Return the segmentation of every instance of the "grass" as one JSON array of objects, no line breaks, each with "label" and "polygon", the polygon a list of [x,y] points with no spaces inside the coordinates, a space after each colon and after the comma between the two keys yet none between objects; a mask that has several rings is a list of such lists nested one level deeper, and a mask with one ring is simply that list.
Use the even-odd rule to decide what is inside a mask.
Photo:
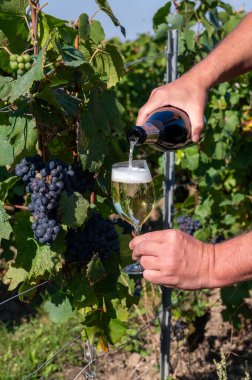
[{"label": "grass", "polygon": [[[64,325],[56,325],[49,321],[45,315],[39,314],[27,323],[23,323],[15,326],[9,331],[4,324],[0,325],[0,380],[20,380],[32,372],[41,364],[67,343],[75,338],[81,330],[81,325],[78,320],[73,319]],[[59,380],[64,378],[62,374],[63,367],[78,365],[83,366],[82,357],[83,359],[83,350],[81,344],[81,340],[77,340],[62,353],[58,355],[43,368],[38,374],[31,377],[32,380],[39,379],[48,379]]]}]

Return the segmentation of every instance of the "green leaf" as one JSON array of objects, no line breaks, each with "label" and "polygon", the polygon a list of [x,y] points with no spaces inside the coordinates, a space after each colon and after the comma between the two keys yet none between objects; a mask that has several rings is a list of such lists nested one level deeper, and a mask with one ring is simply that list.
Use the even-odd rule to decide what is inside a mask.
[{"label": "green leaf", "polygon": [[186,28],[184,32],[186,44],[188,49],[192,51],[194,51],[195,47],[195,32],[191,29]]},{"label": "green leaf", "polygon": [[71,304],[68,297],[61,293],[57,293],[52,296],[51,300],[47,300],[44,305],[44,309],[48,314],[51,321],[55,323],[61,324],[65,323],[73,316],[73,312]]},{"label": "green leaf", "polygon": [[214,202],[210,197],[208,198],[207,198],[200,204],[196,207],[195,214],[204,220],[205,219],[210,216],[212,211],[212,207],[214,203]]},{"label": "green leaf", "polygon": [[229,110],[227,111],[225,111],[225,120],[224,129],[231,133],[232,133],[239,127],[240,123],[238,115],[238,112],[233,111]]},{"label": "green leaf", "polygon": [[93,20],[90,25],[90,38],[97,44],[98,44],[105,39],[105,34],[102,26],[100,22],[96,20]]},{"label": "green leaf", "polygon": [[168,27],[167,23],[160,23],[156,29],[155,33],[154,40],[158,42],[162,42],[167,40],[167,33],[169,28]]},{"label": "green leaf", "polygon": [[15,223],[13,229],[16,245],[17,250],[16,257],[14,261],[9,263],[8,271],[5,276],[5,283],[9,285],[9,289],[12,290],[16,288],[19,284],[27,278],[32,265],[32,261],[36,254],[37,246],[36,242],[34,241],[33,236],[30,219],[30,213],[22,211],[15,214]]},{"label": "green leaf", "polygon": [[227,149],[228,147],[226,143],[222,141],[218,141],[216,144],[215,149],[214,158],[218,159],[216,160],[221,160],[225,159],[227,153]]},{"label": "green leaf", "polygon": [[40,277],[57,272],[62,268],[63,260],[63,253],[65,248],[64,243],[65,232],[61,231],[54,243],[51,246],[47,245],[41,245],[37,244],[36,254],[32,261],[32,265],[29,274],[29,278],[34,278]]},{"label": "green leaf", "polygon": [[79,193],[75,192],[69,196],[68,196],[66,191],[63,191],[60,200],[58,207],[58,213],[60,217],[62,223],[72,228],[77,228],[82,226],[86,219],[89,206],[89,202]]},{"label": "green leaf", "polygon": [[126,37],[126,32],[125,28],[121,25],[119,21],[115,16],[112,11],[111,7],[109,5],[107,0],[95,0],[101,10],[105,12],[110,18],[114,24],[115,26],[119,26],[122,34]]},{"label": "green leaf", "polygon": [[166,23],[166,18],[170,11],[171,6],[171,2],[169,0],[165,5],[158,9],[158,10],[153,17],[153,29],[156,30],[159,25],[162,24]]},{"label": "green leaf", "polygon": [[209,228],[203,228],[205,229],[201,229],[195,232],[194,235],[195,238],[204,242],[208,242],[211,237],[211,229]]},{"label": "green leaf", "polygon": [[114,45],[110,44],[106,44],[105,50],[105,54],[103,54],[104,70],[107,74],[108,78],[107,84],[109,88],[115,85],[123,75],[124,71],[123,61],[121,56],[118,50]]},{"label": "green leaf", "polygon": [[169,14],[166,18],[168,25],[169,29],[178,29],[178,30],[182,29],[185,23],[185,19],[186,20],[184,15],[177,13],[173,14]]},{"label": "green leaf", "polygon": [[199,164],[199,159],[200,157],[199,153],[198,148],[197,146],[193,146],[185,149],[184,154],[185,152],[185,158],[183,161],[182,165],[184,168],[188,168],[190,170],[195,170],[198,168]]},{"label": "green leaf", "polygon": [[78,111],[78,108],[81,103],[81,101],[77,98],[68,94],[63,90],[59,89],[52,89],[52,88],[48,86],[43,88],[43,90],[38,93],[36,97],[45,101],[49,104],[65,112],[68,116],[75,117]]},{"label": "green leaf", "polygon": [[9,239],[12,231],[12,228],[9,221],[11,219],[10,217],[5,210],[2,202],[0,202],[0,246],[1,244],[1,240],[4,239]]},{"label": "green leaf", "polygon": [[113,344],[120,342],[122,338],[126,333],[128,326],[127,324],[119,319],[111,319],[109,323],[109,334],[110,340],[112,343]]},{"label": "green leaf", "polygon": [[45,78],[43,68],[45,60],[47,46],[48,46],[49,41],[48,39],[44,46],[41,50],[37,58],[36,62],[32,68],[26,72],[23,76],[12,83],[12,91],[10,95],[10,101],[13,102],[19,98],[21,96],[25,96],[30,89],[35,81],[39,81]]},{"label": "green leaf", "polygon": [[10,177],[4,181],[0,183],[0,200],[2,200],[4,202],[8,195],[9,190],[19,181],[19,178],[15,176],[14,177]]},{"label": "green leaf", "polygon": [[24,282],[27,278],[28,272],[24,269],[22,267],[18,267],[10,266],[3,279],[3,283],[7,285],[8,285],[8,290],[11,291],[15,289],[20,283]]},{"label": "green leaf", "polygon": [[82,65],[86,62],[81,52],[73,47],[73,46],[64,45],[61,50],[62,55],[62,59],[65,66],[72,67],[76,68]]},{"label": "green leaf", "polygon": [[87,14],[83,13],[79,16],[78,26],[79,34],[81,39],[83,40],[87,40],[89,37],[90,33],[90,29],[89,18]]},{"label": "green leaf", "polygon": [[9,125],[0,125],[0,165],[12,165],[16,159],[35,153],[36,144],[37,138],[37,133],[34,120],[26,117],[18,116],[13,116],[9,120]]},{"label": "green leaf", "polygon": [[87,277],[91,283],[95,283],[100,281],[105,275],[106,273],[105,269],[100,259],[96,253],[88,264],[87,269],[87,274],[86,272]]},{"label": "green leaf", "polygon": [[14,81],[15,80],[11,77],[6,77],[0,76],[0,99],[2,99],[4,101],[8,99],[11,93],[12,89],[12,84]]},{"label": "green leaf", "polygon": [[28,4],[29,4],[29,0],[1,0],[0,7],[0,12],[22,16],[25,15],[25,10]]}]

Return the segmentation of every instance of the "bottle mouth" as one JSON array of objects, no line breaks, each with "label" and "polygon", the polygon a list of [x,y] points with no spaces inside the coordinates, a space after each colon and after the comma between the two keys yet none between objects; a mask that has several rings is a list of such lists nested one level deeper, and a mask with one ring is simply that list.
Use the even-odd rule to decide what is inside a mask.
[{"label": "bottle mouth", "polygon": [[140,145],[144,143],[146,139],[146,134],[143,128],[141,127],[135,126],[135,127],[128,129],[128,131],[126,133],[127,140],[130,142],[132,141],[136,141],[136,145]]}]

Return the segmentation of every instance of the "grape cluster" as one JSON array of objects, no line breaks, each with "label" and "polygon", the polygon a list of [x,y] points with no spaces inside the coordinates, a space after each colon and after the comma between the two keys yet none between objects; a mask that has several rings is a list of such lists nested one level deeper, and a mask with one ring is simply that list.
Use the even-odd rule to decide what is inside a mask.
[{"label": "grape cluster", "polygon": [[42,169],[43,165],[42,159],[39,155],[35,155],[35,156],[22,159],[18,165],[16,165],[15,170],[15,174],[20,177],[21,177],[23,181],[27,183],[33,178],[35,178],[36,173]]},{"label": "grape cluster", "polygon": [[27,70],[28,71],[31,67],[32,63],[32,58],[29,54],[19,55],[15,54],[11,54],[10,57],[10,66],[13,72],[16,72],[17,76],[18,77],[23,76]]},{"label": "grape cluster", "polygon": [[[60,230],[60,225],[57,221],[56,214],[58,203],[61,193],[65,189],[69,192],[77,191],[73,183],[78,183],[78,179],[75,178],[76,176],[75,170],[77,170],[77,174],[81,176],[81,169],[80,165],[66,165],[58,160],[51,160],[44,164],[40,156],[35,156],[22,159],[15,169],[15,174],[23,179],[26,185],[26,192],[31,194],[31,203],[28,204],[28,210],[32,213],[34,222],[32,224],[32,228],[34,232],[34,237],[42,244],[51,244],[56,238]],[[84,173],[82,170],[82,174],[84,177]],[[83,185],[81,190],[84,190]]]},{"label": "grape cluster", "polygon": [[98,257],[102,260],[107,258],[114,252],[119,254],[119,242],[117,233],[111,221],[109,220],[105,220],[100,214],[94,213],[87,222],[83,228],[75,229],[69,229],[66,239],[68,249],[66,253],[66,260],[68,263],[75,262],[86,262],[92,259],[94,254],[98,254]]},{"label": "grape cluster", "polygon": [[201,228],[202,227],[200,222],[196,220],[194,220],[187,215],[183,215],[183,216],[177,218],[177,221],[179,225],[179,229],[182,231],[187,233],[193,236],[195,232]]}]

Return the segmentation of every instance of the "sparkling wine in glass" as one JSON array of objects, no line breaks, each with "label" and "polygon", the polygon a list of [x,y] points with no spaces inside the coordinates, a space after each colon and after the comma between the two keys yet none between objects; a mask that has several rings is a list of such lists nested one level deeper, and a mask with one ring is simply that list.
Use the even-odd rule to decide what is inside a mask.
[{"label": "sparkling wine in glass", "polygon": [[[155,203],[155,192],[151,174],[147,164],[145,160],[133,160],[131,166],[128,161],[117,163],[112,166],[112,199],[115,208],[120,217],[132,225],[134,228],[136,235],[140,235],[142,225],[147,219]],[[143,273],[143,269],[138,261],[127,266],[124,270],[128,275],[138,275]]]}]

